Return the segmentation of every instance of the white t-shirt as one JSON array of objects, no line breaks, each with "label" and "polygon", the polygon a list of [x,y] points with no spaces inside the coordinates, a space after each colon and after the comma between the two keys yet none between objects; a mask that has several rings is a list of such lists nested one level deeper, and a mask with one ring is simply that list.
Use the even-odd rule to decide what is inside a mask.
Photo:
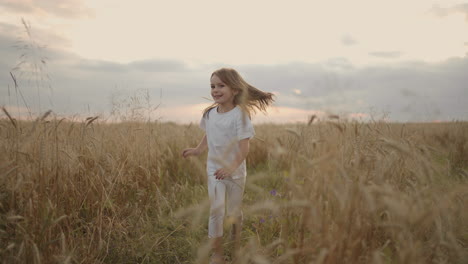
[{"label": "white t-shirt", "polygon": [[[239,150],[238,142],[243,139],[251,138],[255,135],[255,131],[247,114],[244,114],[240,107],[238,106],[225,113],[218,113],[218,109],[217,107],[210,110],[202,119],[199,126],[206,132],[208,147],[207,172],[209,176],[214,176],[215,171],[223,167],[227,167],[235,160],[236,154]],[[235,171],[232,175],[232,179],[238,179],[246,176],[246,164],[245,159],[240,166]]]}]

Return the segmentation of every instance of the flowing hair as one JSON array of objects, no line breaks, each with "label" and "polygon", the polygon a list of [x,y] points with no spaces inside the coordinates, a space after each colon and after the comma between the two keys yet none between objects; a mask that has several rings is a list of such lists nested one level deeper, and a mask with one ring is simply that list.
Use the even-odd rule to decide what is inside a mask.
[{"label": "flowing hair", "polygon": [[[232,89],[238,92],[234,99],[234,106],[240,106],[243,111],[250,117],[258,110],[265,113],[268,106],[271,106],[274,101],[274,94],[269,92],[265,92],[256,88],[245,81],[237,71],[231,68],[222,68],[213,72],[211,76],[215,75],[225,84]],[[203,111],[203,115],[206,116],[210,110],[218,106],[217,102],[212,104]]]}]

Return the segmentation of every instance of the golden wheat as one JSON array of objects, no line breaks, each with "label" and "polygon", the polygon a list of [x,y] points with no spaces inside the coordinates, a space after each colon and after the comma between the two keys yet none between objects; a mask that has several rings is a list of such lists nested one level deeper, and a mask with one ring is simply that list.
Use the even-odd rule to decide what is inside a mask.
[{"label": "golden wheat", "polygon": [[[381,122],[364,123],[343,121],[332,115],[333,121],[317,121],[312,116],[307,123],[286,125],[263,124],[256,127],[257,138],[252,140],[248,161],[249,172],[245,196],[245,221],[242,233],[242,246],[239,252],[232,252],[230,243],[226,242],[228,260],[236,259],[238,263],[466,263],[468,259],[468,124],[464,122],[433,124],[393,124]],[[58,120],[49,111],[33,122],[15,120],[3,109],[8,118],[0,120],[0,259],[6,263],[206,263],[209,248],[206,243],[208,208],[204,157],[183,160],[179,153],[184,147],[196,145],[203,133],[197,126],[155,122],[134,122],[107,124],[96,116],[82,122]]]}]

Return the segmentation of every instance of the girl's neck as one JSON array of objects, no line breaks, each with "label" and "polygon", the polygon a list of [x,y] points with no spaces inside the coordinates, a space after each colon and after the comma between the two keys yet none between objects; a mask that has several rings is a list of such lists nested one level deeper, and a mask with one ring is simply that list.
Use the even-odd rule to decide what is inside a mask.
[{"label": "girl's neck", "polygon": [[225,113],[230,111],[236,107],[235,105],[231,103],[232,104],[219,104],[217,108],[218,113]]}]

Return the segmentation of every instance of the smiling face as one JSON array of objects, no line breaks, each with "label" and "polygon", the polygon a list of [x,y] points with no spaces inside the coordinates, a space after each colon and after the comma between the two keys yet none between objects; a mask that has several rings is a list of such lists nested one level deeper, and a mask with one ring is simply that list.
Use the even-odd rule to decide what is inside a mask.
[{"label": "smiling face", "polygon": [[225,106],[227,107],[234,106],[234,100],[235,94],[236,96],[238,92],[227,85],[216,75],[212,74],[214,75],[211,78],[211,95],[215,102],[221,106]]}]

